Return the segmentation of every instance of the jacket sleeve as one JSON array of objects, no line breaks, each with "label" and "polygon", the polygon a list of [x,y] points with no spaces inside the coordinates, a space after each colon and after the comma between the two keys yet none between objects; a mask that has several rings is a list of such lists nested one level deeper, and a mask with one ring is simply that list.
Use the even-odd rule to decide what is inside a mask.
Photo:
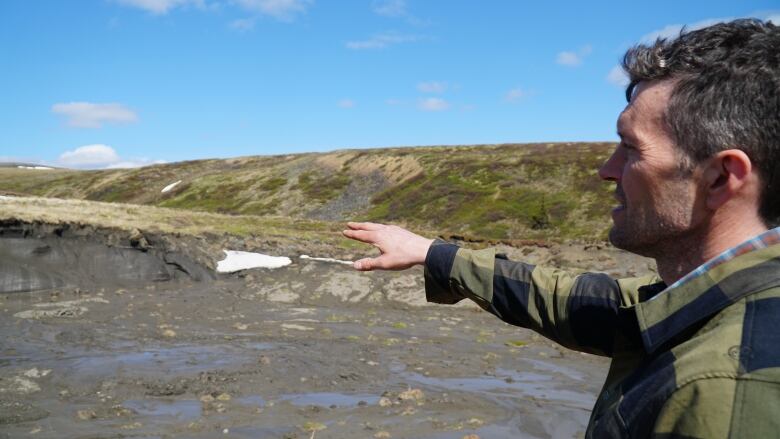
[{"label": "jacket sleeve", "polygon": [[473,300],[484,309],[494,314],[507,323],[535,330],[544,336],[572,349],[607,356],[611,354],[615,331],[618,325],[618,312],[621,305],[626,305],[636,301],[634,288],[625,288],[642,282],[618,281],[604,274],[590,273],[574,276],[555,269],[549,269],[512,261],[496,256],[495,249],[473,250],[465,249],[437,240],[429,249],[425,265],[425,279],[426,299],[431,303],[454,304],[465,298]]}]

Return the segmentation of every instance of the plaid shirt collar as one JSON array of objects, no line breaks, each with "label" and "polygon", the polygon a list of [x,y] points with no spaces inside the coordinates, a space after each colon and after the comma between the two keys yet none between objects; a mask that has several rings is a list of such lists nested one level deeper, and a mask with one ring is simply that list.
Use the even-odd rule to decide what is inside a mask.
[{"label": "plaid shirt collar", "polygon": [[635,306],[636,313],[642,340],[646,350],[651,353],[664,343],[694,324],[716,313],[731,304],[748,295],[780,284],[780,244],[780,227],[767,231],[724,252],[700,266],[667,288],[663,283],[649,285],[641,293],[651,297]]}]

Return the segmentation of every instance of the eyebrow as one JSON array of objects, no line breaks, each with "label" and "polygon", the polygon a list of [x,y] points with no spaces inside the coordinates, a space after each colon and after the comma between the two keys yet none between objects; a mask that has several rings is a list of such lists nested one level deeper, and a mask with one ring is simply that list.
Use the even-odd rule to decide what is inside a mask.
[{"label": "eyebrow", "polygon": [[627,139],[633,141],[637,140],[636,139],[636,138],[631,132],[626,130],[619,127],[616,129],[616,133],[621,139],[622,140]]}]

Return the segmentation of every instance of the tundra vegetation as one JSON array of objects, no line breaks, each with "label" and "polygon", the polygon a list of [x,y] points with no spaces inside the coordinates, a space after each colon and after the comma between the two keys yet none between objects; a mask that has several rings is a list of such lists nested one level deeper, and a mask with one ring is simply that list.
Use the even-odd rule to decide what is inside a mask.
[{"label": "tundra vegetation", "polygon": [[[344,150],[332,152],[187,161],[132,169],[104,170],[41,170],[0,168],[0,192],[6,194],[120,203],[125,212],[135,211],[159,224],[186,222],[200,231],[209,230],[245,235],[267,230],[301,236],[299,232],[327,234],[340,229],[338,223],[348,220],[367,220],[400,224],[418,231],[430,231],[474,241],[510,241],[514,239],[556,241],[574,240],[601,241],[606,237],[613,187],[599,180],[596,171],[615,146],[610,143],[547,143]],[[171,208],[150,213],[140,206]],[[162,188],[181,180],[171,191],[161,192]],[[187,225],[173,228],[186,231]],[[198,211],[219,216],[199,215]]]}]

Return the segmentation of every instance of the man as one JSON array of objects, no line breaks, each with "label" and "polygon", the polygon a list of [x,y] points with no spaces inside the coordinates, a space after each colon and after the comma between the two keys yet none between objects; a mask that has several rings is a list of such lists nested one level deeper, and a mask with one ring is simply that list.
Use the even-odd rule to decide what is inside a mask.
[{"label": "man", "polygon": [[451,304],[468,297],[507,322],[534,330],[572,349],[613,357],[608,377],[591,415],[586,437],[746,437],[753,438],[780,437],[780,226],[780,193],[780,27],[755,20],[737,20],[682,34],[677,39],[629,49],[622,63],[632,82],[627,91],[628,104],[616,123],[621,142],[599,172],[601,178],[615,183],[618,206],[611,211],[613,226],[608,236],[614,246],[656,259],[660,280],[652,277],[614,280],[603,274],[584,274],[573,278],[558,271],[497,258],[494,249],[473,251],[418,236],[399,227],[368,223],[349,223],[345,236],[378,246],[382,256],[355,261],[357,270],[402,269],[424,263],[427,300]]}]

